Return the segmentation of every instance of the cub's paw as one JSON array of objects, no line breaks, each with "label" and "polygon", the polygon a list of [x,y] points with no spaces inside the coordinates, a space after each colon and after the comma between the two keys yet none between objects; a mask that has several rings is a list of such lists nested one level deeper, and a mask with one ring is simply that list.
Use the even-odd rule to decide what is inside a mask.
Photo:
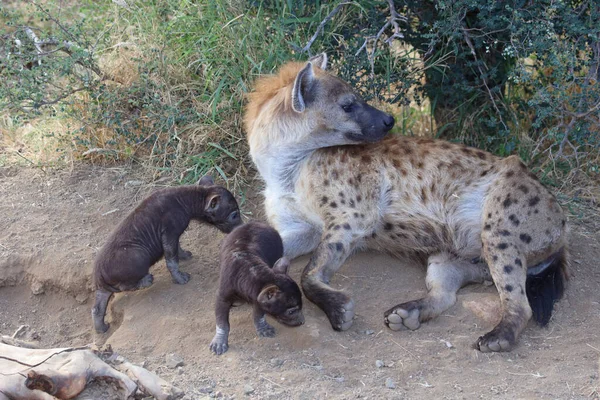
[{"label": "cub's paw", "polygon": [[217,336],[215,336],[211,342],[209,346],[210,350],[217,355],[220,355],[228,351],[228,341],[224,339]]},{"label": "cub's paw", "polygon": [[475,345],[477,349],[483,352],[502,352],[509,351],[513,348],[516,341],[515,339],[515,335],[510,329],[504,328],[500,325],[498,326],[488,333],[480,337]]},{"label": "cub's paw", "polygon": [[262,327],[256,329],[257,335],[260,337],[274,337],[276,333],[276,331],[274,327],[270,325],[265,323],[265,324],[261,326]]},{"label": "cub's paw", "polygon": [[179,260],[187,260],[191,258],[192,258],[192,254],[190,251],[184,250],[183,249],[178,252],[178,256]]},{"label": "cub's paw", "polygon": [[328,302],[324,306],[323,308],[329,319],[333,329],[337,331],[345,331],[351,327],[355,313],[355,304],[353,299],[340,292],[333,292],[330,297]]},{"label": "cub's paw", "polygon": [[419,301],[417,300],[398,305],[388,310],[384,314],[384,323],[390,330],[396,331],[404,329],[415,330],[420,327],[420,312]]},{"label": "cub's paw", "polygon": [[172,279],[173,283],[178,284],[185,284],[189,282],[191,276],[190,274],[185,272],[180,271],[176,274],[172,274]]},{"label": "cub's paw", "polygon": [[153,275],[151,274],[147,274],[138,282],[137,289],[143,289],[152,286],[153,282]]}]

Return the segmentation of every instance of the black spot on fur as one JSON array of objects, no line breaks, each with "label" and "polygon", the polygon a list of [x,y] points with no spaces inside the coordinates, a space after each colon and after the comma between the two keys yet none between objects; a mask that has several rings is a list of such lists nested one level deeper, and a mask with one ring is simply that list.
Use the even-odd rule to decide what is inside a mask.
[{"label": "black spot on fur", "polygon": [[349,230],[351,229],[350,224],[346,223],[343,225],[343,227],[345,230]]},{"label": "black spot on fur", "polygon": [[519,185],[518,188],[520,190],[525,194],[527,194],[529,191],[528,187],[524,185]]},{"label": "black spot on fur", "polygon": [[325,186],[329,186],[330,183],[328,179],[326,179],[323,181],[323,185]]},{"label": "black spot on fur", "polygon": [[521,267],[522,267],[522,263],[520,259],[518,258],[515,259],[515,264]]},{"label": "black spot on fur", "polygon": [[501,236],[509,236],[512,234],[507,230],[502,230],[498,232]]},{"label": "black spot on fur", "polygon": [[504,271],[506,274],[510,274],[513,270],[513,266],[509,265],[505,265],[504,267]]},{"label": "black spot on fur", "polygon": [[497,255],[493,255],[492,258],[493,261],[497,261],[498,260],[498,256]]},{"label": "black spot on fur", "polygon": [[485,224],[484,226],[484,230],[491,230],[491,225],[489,224]]},{"label": "black spot on fur", "polygon": [[323,196],[321,199],[321,205],[324,205],[329,201],[327,196]]},{"label": "black spot on fur", "polygon": [[535,196],[531,198],[530,198],[528,203],[530,207],[532,207],[539,203],[540,199],[539,196]]},{"label": "black spot on fur", "polygon": [[509,171],[506,173],[506,177],[508,178],[512,178],[510,177],[514,176],[514,171]]},{"label": "black spot on fur", "polygon": [[490,218],[492,217],[492,213],[488,213],[487,217]]},{"label": "black spot on fur", "polygon": [[503,250],[507,248],[508,246],[508,244],[503,242],[497,245],[497,247],[498,249]]},{"label": "black spot on fur", "polygon": [[523,233],[519,235],[520,240],[528,244],[530,243],[532,239],[530,235]]},{"label": "black spot on fur", "polygon": [[393,226],[391,223],[387,223],[384,225],[384,229],[387,231],[388,231],[392,230]]},{"label": "black spot on fur", "polygon": [[338,252],[343,250],[343,244],[340,242],[336,242],[335,245],[336,251],[338,251]]},{"label": "black spot on fur", "polygon": [[357,203],[360,203],[362,201],[362,197],[361,195],[357,195],[356,200]]},{"label": "black spot on fur", "polygon": [[330,203],[330,207],[335,208],[337,208],[337,203],[333,201]]},{"label": "black spot on fur", "polygon": [[512,292],[513,288],[513,286],[511,285],[507,285],[506,284],[505,289],[508,292]]},{"label": "black spot on fur", "polygon": [[359,214],[356,212],[354,212],[353,215],[356,219],[357,218],[359,217]]},{"label": "black spot on fur", "polygon": [[331,238],[332,236],[333,235],[329,233],[325,235],[324,239],[327,240]]},{"label": "black spot on fur", "polygon": [[504,208],[508,208],[512,203],[512,199],[511,201],[510,196],[509,194],[504,201],[503,200],[503,204],[502,202]]},{"label": "black spot on fur", "polygon": [[520,222],[518,218],[517,218],[515,214],[511,214],[509,217],[509,219],[515,226],[519,226]]},{"label": "black spot on fur", "polygon": [[355,208],[355,204],[354,200],[350,199],[349,202],[349,204],[351,208]]}]

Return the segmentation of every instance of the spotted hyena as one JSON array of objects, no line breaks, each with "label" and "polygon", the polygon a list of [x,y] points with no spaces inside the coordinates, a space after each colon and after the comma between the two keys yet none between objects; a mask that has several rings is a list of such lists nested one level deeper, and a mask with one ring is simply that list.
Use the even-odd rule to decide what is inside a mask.
[{"label": "spotted hyena", "polygon": [[346,83],[325,71],[328,58],[323,54],[305,63],[288,63],[276,75],[259,78],[250,97],[245,116],[245,124],[252,158],[266,184],[265,205],[269,221],[282,234],[285,256],[292,258],[314,252],[302,275],[302,288],[307,298],[323,309],[335,330],[346,330],[352,325],[355,304],[348,295],[329,286],[330,279],[352,252],[367,248],[427,260],[426,284],[428,292],[425,297],[397,305],[385,312],[383,321],[392,330],[419,328],[421,323],[437,316],[455,303],[457,290],[468,283],[493,279],[499,293],[502,307],[502,319],[492,331],[479,338],[476,346],[482,351],[505,351],[511,348],[532,315],[542,326],[549,321],[554,301],[561,297],[567,272],[567,230],[565,218],[557,201],[516,156],[500,158],[480,150],[438,140],[386,135],[395,122],[391,116],[368,105]]}]

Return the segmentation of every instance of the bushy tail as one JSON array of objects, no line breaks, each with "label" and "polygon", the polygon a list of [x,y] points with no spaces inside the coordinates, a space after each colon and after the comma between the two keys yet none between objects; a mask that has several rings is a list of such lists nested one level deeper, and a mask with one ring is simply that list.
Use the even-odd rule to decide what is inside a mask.
[{"label": "bushy tail", "polygon": [[533,318],[539,325],[544,326],[548,324],[552,314],[554,303],[563,297],[565,282],[568,278],[567,271],[567,250],[563,248],[544,261],[527,269],[526,291],[529,303],[532,309],[533,314]]}]

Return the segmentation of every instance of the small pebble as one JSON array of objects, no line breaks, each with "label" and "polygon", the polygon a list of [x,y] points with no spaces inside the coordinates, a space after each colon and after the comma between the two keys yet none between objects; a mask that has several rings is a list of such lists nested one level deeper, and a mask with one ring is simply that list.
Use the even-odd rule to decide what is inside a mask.
[{"label": "small pebble", "polygon": [[244,394],[249,395],[253,393],[254,393],[255,389],[250,385],[248,385],[248,384],[244,386]]},{"label": "small pebble", "polygon": [[184,361],[183,358],[176,354],[171,353],[166,355],[166,366],[169,368],[174,369],[176,368],[184,365]]},{"label": "small pebble", "polygon": [[284,364],[284,361],[280,359],[276,358],[272,358],[270,361],[270,364],[275,367],[278,367]]},{"label": "small pebble", "polygon": [[367,335],[371,335],[375,333],[374,330],[368,329],[363,332]]},{"label": "small pebble", "polygon": [[375,364],[377,368],[381,368],[385,366],[384,362],[381,360],[376,360]]},{"label": "small pebble", "polygon": [[389,389],[395,389],[395,384],[391,378],[387,378],[385,382],[385,386]]}]

